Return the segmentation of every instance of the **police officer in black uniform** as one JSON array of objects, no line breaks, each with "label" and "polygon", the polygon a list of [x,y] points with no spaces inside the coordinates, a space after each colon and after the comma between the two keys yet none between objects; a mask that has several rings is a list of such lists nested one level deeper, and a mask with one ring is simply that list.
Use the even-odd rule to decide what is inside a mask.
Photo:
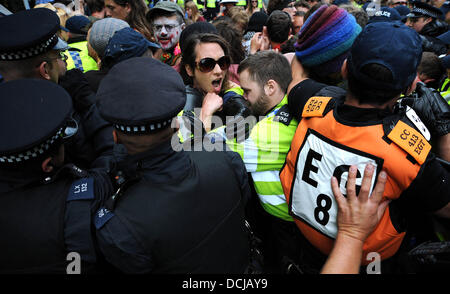
[{"label": "police officer in black uniform", "polygon": [[137,57],[122,62],[114,66],[100,85],[97,95],[101,115],[113,124],[116,144],[115,156],[120,159],[115,170],[119,189],[97,213],[94,219],[100,248],[108,261],[124,272],[131,273],[242,273],[246,270],[249,260],[248,236],[244,222],[244,206],[250,194],[245,167],[237,153],[213,151],[175,151],[179,143],[175,128],[171,127],[173,118],[182,110],[186,100],[185,86],[179,74],[169,66],[151,58]]},{"label": "police officer in black uniform", "polygon": [[109,195],[111,187],[108,177],[97,171],[87,172],[71,164],[64,166],[64,142],[77,131],[76,124],[71,117],[72,109],[71,99],[67,92],[55,83],[38,79],[21,79],[0,84],[0,144],[0,234],[2,238],[0,245],[0,273],[87,273],[100,270],[97,263],[100,259],[96,253],[91,215],[98,209],[102,195]]},{"label": "police officer in black uniform", "polygon": [[55,12],[45,8],[37,8],[20,12],[0,18],[0,30],[2,34],[0,41],[0,75],[7,81],[25,78],[34,78],[50,80],[61,85],[72,97],[74,108],[73,116],[79,126],[79,131],[66,145],[66,154],[67,162],[73,162],[82,167],[98,166],[106,164],[105,156],[112,152],[113,142],[111,133],[113,128],[100,117],[95,106],[95,95],[90,89],[89,85],[82,72],[78,70],[66,71],[65,55],[61,52],[68,48],[67,44],[56,35],[60,25],[59,19]]},{"label": "police officer in black uniform", "polygon": [[424,51],[433,52],[437,55],[447,54],[447,49],[445,43],[436,38],[440,35],[448,31],[449,27],[447,23],[440,20],[443,14],[440,9],[423,2],[417,1],[413,1],[413,8],[410,13],[406,15],[407,19],[406,24],[417,31],[422,41],[422,47]]}]

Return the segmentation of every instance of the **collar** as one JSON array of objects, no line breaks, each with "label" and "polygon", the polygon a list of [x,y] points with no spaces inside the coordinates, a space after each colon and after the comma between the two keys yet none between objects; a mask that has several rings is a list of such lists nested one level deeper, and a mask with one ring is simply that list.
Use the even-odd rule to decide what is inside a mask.
[{"label": "collar", "polygon": [[365,125],[377,124],[382,123],[383,119],[384,119],[395,114],[387,108],[383,109],[375,108],[361,108],[344,104],[344,98],[337,100],[336,112],[335,116],[347,122],[358,123],[362,123]]}]

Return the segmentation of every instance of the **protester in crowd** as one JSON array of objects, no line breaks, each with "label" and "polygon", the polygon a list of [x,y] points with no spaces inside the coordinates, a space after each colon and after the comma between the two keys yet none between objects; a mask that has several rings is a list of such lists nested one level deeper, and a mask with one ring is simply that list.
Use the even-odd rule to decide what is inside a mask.
[{"label": "protester in crowd", "polygon": [[387,178],[386,172],[382,171],[378,175],[376,184],[372,192],[369,197],[372,177],[375,171],[372,165],[367,165],[364,171],[362,182],[358,195],[356,195],[356,187],[357,166],[350,166],[348,173],[348,177],[346,189],[346,197],[342,194],[336,178],[332,177],[332,189],[338,208],[337,222],[338,226],[338,233],[331,252],[325,264],[321,270],[321,274],[359,274],[364,242],[378,224],[389,202],[386,200],[382,201],[384,191]]},{"label": "protester in crowd", "polygon": [[250,47],[250,53],[253,54],[256,52],[270,49],[275,50],[282,52],[282,46],[287,42],[291,35],[292,29],[292,21],[290,16],[285,11],[275,10],[268,18],[262,33],[255,33],[252,39]]},{"label": "protester in crowd", "polygon": [[189,20],[193,23],[198,22],[202,22],[206,21],[199,10],[198,11],[197,5],[193,2],[195,1],[190,1],[186,3],[185,4],[185,9],[187,16],[187,20]]},{"label": "protester in crowd", "polygon": [[183,111],[193,111],[198,118],[202,121],[205,126],[206,132],[215,127],[211,125],[212,115],[223,105],[226,93],[231,92],[242,95],[243,91],[236,83],[230,81],[228,75],[228,71],[231,61],[228,44],[223,38],[218,35],[212,34],[195,34],[187,39],[182,52],[182,60],[180,66],[180,73],[186,85],[186,91],[187,99]]},{"label": "protester in crowd", "polygon": [[297,11],[294,15],[293,19],[292,24],[293,35],[297,36],[300,31],[301,27],[303,26],[304,20],[305,12],[301,11]]},{"label": "protester in crowd", "polygon": [[226,16],[230,17],[229,12],[233,7],[235,7],[238,2],[238,0],[221,0],[220,3],[220,11],[217,17]]},{"label": "protester in crowd", "polygon": [[274,10],[281,10],[287,12],[291,18],[294,16],[296,10],[295,5],[295,0],[269,0],[268,6],[267,9],[267,14],[270,16]]},{"label": "protester in crowd", "polygon": [[[344,61],[348,57],[349,52],[354,40],[361,30],[360,26],[356,23],[355,18],[350,15],[346,10],[333,5],[329,7],[323,5],[309,17],[311,17],[303,27],[298,36],[298,40],[296,46],[296,58],[293,59],[292,65],[293,81],[289,88],[308,78],[317,82],[323,83],[322,86],[329,85],[342,85],[341,67]],[[305,95],[313,96],[320,88],[316,88],[312,93],[305,91]],[[292,107],[297,108],[297,106],[291,102]],[[333,21],[327,21],[329,16]],[[301,67],[301,69],[296,68]]]},{"label": "protester in crowd", "polygon": [[228,42],[230,50],[231,64],[239,64],[245,57],[245,53],[244,49],[242,45],[242,34],[236,27],[233,23],[226,21],[221,21],[217,22],[214,22],[214,26],[215,26],[219,34]]},{"label": "protester in crowd", "polygon": [[43,8],[37,8],[20,12],[0,18],[0,30],[4,33],[0,43],[0,73],[6,81],[27,78],[35,78],[49,80],[55,83],[59,83],[72,96],[74,107],[73,117],[79,125],[79,131],[66,143],[66,156],[67,162],[74,163],[83,168],[92,166],[96,159],[109,152],[113,145],[111,134],[111,129],[108,123],[99,117],[95,104],[95,98],[82,72],[76,69],[66,71],[65,55],[61,52],[67,49],[67,44],[56,36],[59,26],[59,19],[53,11]]},{"label": "protester in crowd", "polygon": [[85,0],[86,4],[86,11],[89,12],[89,16],[94,18],[97,19],[103,19],[105,16],[105,7],[104,0]]},{"label": "protester in crowd", "polygon": [[367,25],[355,40],[348,57],[341,70],[348,83],[348,92],[334,96],[328,92],[307,96],[315,82],[309,79],[298,84],[290,91],[288,99],[294,115],[302,118],[295,134],[280,177],[287,200],[290,205],[289,209],[302,233],[305,253],[301,264],[313,271],[321,268],[332,247],[332,240],[336,237],[337,229],[336,216],[337,210],[328,181],[320,180],[335,175],[340,187],[344,182],[344,175],[349,165],[358,165],[358,173],[362,174],[364,165],[371,163],[378,172],[382,169],[387,172],[387,186],[383,197],[392,201],[374,232],[365,240],[362,264],[366,265],[371,261],[367,257],[368,252],[376,252],[380,255],[382,271],[395,271],[396,255],[405,236],[404,222],[410,217],[418,217],[426,211],[433,212],[442,217],[450,217],[449,174],[430,151],[431,146],[427,139],[433,138],[439,142],[448,144],[450,120],[446,119],[450,109],[440,95],[435,95],[430,89],[418,84],[416,90],[421,99],[403,99],[402,105],[409,104],[423,120],[426,125],[411,122],[406,114],[407,108],[397,107],[394,113],[394,107],[401,94],[409,95],[416,86],[417,69],[422,51],[420,38],[414,30],[395,22],[377,22]]},{"label": "protester in crowd", "polygon": [[144,273],[237,274],[246,272],[249,262],[249,240],[245,225],[244,208],[250,194],[245,168],[237,154],[229,152],[208,151],[175,151],[173,144],[179,144],[171,121],[183,109],[186,100],[184,83],[178,73],[169,66],[153,59],[140,57],[128,59],[114,66],[101,84],[97,95],[102,116],[113,124],[115,141],[120,148],[115,149],[116,157],[121,158],[115,171],[125,180],[121,186],[120,193],[105,202],[105,206],[98,211],[95,220],[99,247],[109,262],[125,273]]},{"label": "protester in crowd", "polygon": [[69,18],[66,22],[66,28],[69,32],[69,38],[67,42],[69,46],[68,50],[63,53],[68,56],[67,63],[67,70],[71,69],[76,68],[84,72],[91,70],[97,70],[98,68],[97,62],[91,57],[89,55],[87,43],[87,34],[89,29],[92,24],[90,20],[85,16],[80,15],[76,15]]},{"label": "protester in crowd", "polygon": [[64,28],[67,20],[71,15],[69,10],[68,12],[66,8],[65,10],[65,5],[62,5],[62,7],[56,7],[51,3],[41,3],[43,4],[38,4],[33,7],[36,8],[46,8],[51,10],[55,12],[58,16],[60,20],[60,30],[58,31],[58,35],[62,40],[67,41],[69,37],[68,34],[68,30]]},{"label": "protester in crowd", "polygon": [[161,58],[161,61],[169,65],[174,66],[180,63],[181,51],[178,43],[181,33],[185,27],[184,14],[180,6],[170,1],[160,1],[148,12],[146,16],[149,23],[151,24],[156,42],[160,44],[163,51]]},{"label": "protester in crowd", "polygon": [[363,9],[350,4],[345,4],[343,5],[339,5],[339,7],[344,9],[348,12],[355,17],[356,21],[360,26],[362,29],[368,23],[369,19],[369,17],[366,11]]},{"label": "protester in crowd", "polygon": [[423,50],[433,52],[437,55],[446,54],[447,52],[446,46],[436,38],[447,31],[449,27],[446,23],[439,20],[442,14],[441,10],[426,3],[415,1],[413,3],[414,7],[411,11],[411,13],[407,15],[406,25],[418,32],[421,37],[422,41]]},{"label": "protester in crowd", "polygon": [[105,0],[105,13],[106,17],[111,17],[123,20],[127,22],[131,27],[139,32],[146,38],[151,41],[153,41],[153,35],[151,30],[150,25],[147,21],[145,16],[148,9],[142,0]]},{"label": "protester in crowd", "polygon": [[122,20],[114,18],[107,18],[100,20],[96,21],[89,30],[87,35],[89,56],[93,57],[96,61],[100,70],[94,70],[86,72],[85,76],[89,83],[91,89],[96,92],[100,83],[103,78],[107,73],[109,69],[102,64],[102,60],[105,56],[106,48],[110,40],[116,31],[120,30],[124,28],[129,27],[128,23]]},{"label": "protester in crowd", "polygon": [[258,5],[258,0],[247,0],[247,3],[245,11],[247,13],[248,17],[250,17],[254,14],[253,13],[262,11],[260,7]]},{"label": "protester in crowd", "polygon": [[438,56],[431,52],[423,52],[421,60],[419,65],[417,69],[418,74],[418,78],[429,88],[439,89],[444,80],[446,76],[446,70]]},{"label": "protester in crowd", "polygon": [[310,6],[308,2],[304,0],[300,0],[295,2],[294,6],[298,12],[302,12],[306,13],[310,8]]},{"label": "protester in crowd", "polygon": [[241,35],[242,34],[243,34],[247,27],[248,26],[249,18],[248,14],[245,11],[238,7],[237,7],[230,9],[230,17],[232,22],[235,26],[235,27],[239,29]]},{"label": "protester in crowd", "polygon": [[101,62],[101,67],[99,71],[91,71],[85,74],[90,86],[94,92],[97,92],[100,84],[103,79],[114,65],[126,59],[144,56],[152,58],[153,57],[157,58],[154,53],[156,53],[161,47],[157,44],[149,41],[138,32],[129,27],[125,27],[116,31],[109,41],[105,49],[105,52]]},{"label": "protester in crowd", "polygon": [[[72,164],[65,165],[64,144],[77,130],[72,117],[72,99],[66,91],[55,83],[42,79],[20,79],[0,84],[0,133],[2,139],[0,145],[0,193],[2,204],[0,210],[0,232],[5,238],[0,245],[0,272],[4,274],[43,274],[94,273],[102,270],[94,244],[91,219],[103,198],[112,194],[112,188],[108,176],[98,171],[85,171]],[[78,267],[69,266],[75,252],[79,261]]]},{"label": "protester in crowd", "polygon": [[246,54],[246,58],[250,53],[250,47],[251,41],[255,33],[262,33],[263,29],[268,17],[266,13],[262,12],[256,12],[250,17],[249,22],[246,30],[244,33],[242,43]]}]

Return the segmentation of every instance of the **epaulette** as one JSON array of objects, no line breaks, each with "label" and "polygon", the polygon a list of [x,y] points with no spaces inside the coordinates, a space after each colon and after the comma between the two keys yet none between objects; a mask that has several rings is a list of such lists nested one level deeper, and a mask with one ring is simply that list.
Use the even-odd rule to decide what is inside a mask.
[{"label": "epaulette", "polygon": [[52,176],[46,177],[43,181],[44,184],[46,184],[54,182],[54,181],[62,176],[66,176],[69,175],[73,178],[77,179],[84,178],[89,176],[89,174],[86,170],[82,169],[77,166],[73,164],[67,164],[62,167]]},{"label": "epaulette", "polygon": [[302,116],[303,118],[310,117],[321,117],[325,116],[327,112],[331,110],[334,105],[334,99],[331,97],[316,96],[309,98],[309,99],[306,103],[303,109]]},{"label": "epaulette", "polygon": [[403,118],[398,120],[396,124],[392,127],[390,131],[387,135],[387,138],[396,144],[417,161],[420,165],[424,163],[428,155],[431,150],[431,145],[419,130],[405,122],[405,118]]}]

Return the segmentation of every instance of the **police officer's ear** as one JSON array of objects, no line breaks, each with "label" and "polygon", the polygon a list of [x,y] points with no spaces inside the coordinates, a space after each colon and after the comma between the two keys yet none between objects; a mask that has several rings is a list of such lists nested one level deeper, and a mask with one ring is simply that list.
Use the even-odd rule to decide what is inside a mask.
[{"label": "police officer's ear", "polygon": [[269,80],[268,80],[264,86],[264,91],[267,96],[271,96],[275,94],[275,93],[279,87],[277,82],[275,80],[271,79]]},{"label": "police officer's ear", "polygon": [[38,67],[38,74],[43,78],[47,80],[51,80],[51,77],[49,73],[52,65],[47,61],[43,61]]},{"label": "police officer's ear", "polygon": [[41,165],[42,171],[46,172],[44,173],[49,173],[53,171],[54,167],[52,161],[52,157],[48,157],[43,161]]},{"label": "police officer's ear", "polygon": [[117,133],[115,129],[114,128],[112,132],[113,138],[113,140],[115,144],[118,144],[119,143]]},{"label": "police officer's ear", "polygon": [[344,80],[346,80],[348,78],[348,74],[347,59],[345,59],[341,67],[341,75]]}]

